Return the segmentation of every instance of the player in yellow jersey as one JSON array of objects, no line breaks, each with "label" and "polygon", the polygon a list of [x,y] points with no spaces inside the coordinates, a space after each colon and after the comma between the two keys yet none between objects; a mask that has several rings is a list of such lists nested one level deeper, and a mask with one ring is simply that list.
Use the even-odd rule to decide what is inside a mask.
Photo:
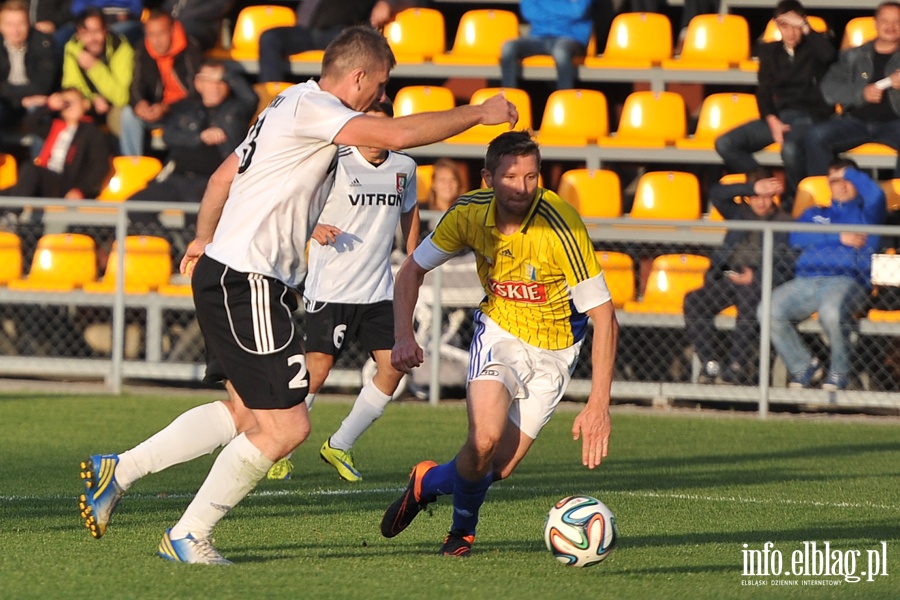
[{"label": "player in yellow jersey", "polygon": [[553,192],[537,187],[541,155],[537,144],[525,132],[506,132],[489,143],[482,175],[489,188],[466,194],[446,213],[432,233],[405,262],[396,276],[394,293],[395,335],[392,362],[396,369],[407,372],[423,363],[424,354],[413,333],[413,312],[425,274],[465,248],[474,250],[479,277],[487,295],[475,313],[476,328],[469,354],[467,402],[469,420],[468,437],[455,459],[440,465],[428,460],[414,466],[406,491],[386,510],[381,525],[382,535],[392,537],[404,530],[425,506],[443,495],[453,494],[453,524],[439,554],[450,556],[468,556],[474,539],[479,510],[491,483],[509,476],[530,448],[543,426],[549,421],[570,380],[590,318],[594,324],[591,391],[587,403],[573,423],[573,439],[582,439],[582,463],[593,470],[607,454],[610,431],[609,403],[618,327],[610,296],[586,229],[576,211]]}]

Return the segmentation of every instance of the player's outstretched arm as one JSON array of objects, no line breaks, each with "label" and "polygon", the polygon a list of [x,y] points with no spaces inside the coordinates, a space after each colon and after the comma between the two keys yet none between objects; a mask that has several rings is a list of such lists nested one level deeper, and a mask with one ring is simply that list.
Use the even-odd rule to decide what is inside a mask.
[{"label": "player's outstretched arm", "polygon": [[464,131],[477,124],[493,125],[508,123],[511,129],[518,121],[517,109],[502,94],[498,94],[479,105],[465,105],[446,111],[421,113],[392,119],[384,119],[367,115],[359,115],[349,120],[335,137],[335,143],[351,146],[369,146],[391,150],[400,150],[442,141]]},{"label": "player's outstretched arm", "polygon": [[197,259],[204,253],[206,245],[211,242],[228,196],[229,190],[232,182],[237,173],[239,163],[237,155],[232,153],[217,169],[210,178],[203,196],[198,213],[195,240],[190,243],[180,266],[181,273],[190,276]]},{"label": "player's outstretched arm", "polygon": [[424,359],[424,354],[423,350],[416,341],[413,323],[413,317],[421,286],[427,271],[418,264],[410,254],[406,259],[396,275],[394,286],[394,317],[395,343],[392,351],[391,360],[393,366],[399,371],[409,373],[411,369],[421,365]]},{"label": "player's outstretched arm", "polygon": [[618,334],[618,325],[612,303],[607,302],[586,311],[593,323],[592,366],[592,378],[590,394],[586,405],[575,419],[572,431],[574,440],[582,439],[582,464],[593,470],[607,455],[611,426],[609,410],[610,402],[610,395]]}]

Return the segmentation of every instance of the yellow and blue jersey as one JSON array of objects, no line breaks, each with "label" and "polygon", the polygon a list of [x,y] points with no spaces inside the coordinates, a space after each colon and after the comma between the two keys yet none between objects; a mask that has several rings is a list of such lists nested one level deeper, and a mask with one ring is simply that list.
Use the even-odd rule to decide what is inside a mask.
[{"label": "yellow and blue jersey", "polygon": [[568,347],[582,340],[586,332],[587,316],[577,310],[570,291],[580,283],[594,279],[605,284],[592,244],[582,220],[576,210],[551,191],[538,187],[535,200],[520,229],[511,235],[503,235],[496,226],[493,189],[481,189],[463,195],[441,219],[430,238],[436,249],[449,255],[470,247],[476,255],[477,271],[486,294],[479,309],[505,330],[534,346],[554,350]]}]

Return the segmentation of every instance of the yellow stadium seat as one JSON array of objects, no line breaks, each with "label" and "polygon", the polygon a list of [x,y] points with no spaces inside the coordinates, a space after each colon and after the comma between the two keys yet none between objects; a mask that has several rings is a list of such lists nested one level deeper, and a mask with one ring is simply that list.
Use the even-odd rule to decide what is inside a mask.
[{"label": "yellow stadium seat", "polygon": [[192,297],[192,288],[190,284],[165,284],[159,287],[158,291],[160,295],[174,297]]},{"label": "yellow stadium seat", "polygon": [[421,204],[427,202],[431,188],[434,170],[433,165],[418,165],[416,171],[417,181],[416,179],[418,200]]},{"label": "yellow stadium seat", "polygon": [[42,236],[38,242],[30,270],[26,278],[10,281],[7,286],[13,290],[36,291],[71,291],[97,279],[96,248],[94,240],[86,234],[49,234]]},{"label": "yellow stadium seat", "polygon": [[659,13],[623,13],[615,17],[611,25],[605,50],[601,56],[587,55],[584,65],[589,68],[647,68],[658,65],[672,55],[672,33],[671,24],[667,16]]},{"label": "yellow stadium seat", "polygon": [[633,301],[636,287],[634,265],[632,258],[627,254],[602,250],[596,252],[597,259],[603,271],[604,278],[612,298],[613,305],[618,308],[622,307],[626,302]]},{"label": "yellow stadium seat", "polygon": [[701,215],[700,187],[697,177],[693,173],[669,171],[654,171],[646,173],[639,178],[630,215],[633,219],[690,220],[698,220]]},{"label": "yellow stadium seat", "polygon": [[[471,105],[481,104],[496,94],[501,93],[512,103],[516,106],[519,118],[514,130],[528,130],[532,128],[532,114],[530,97],[524,90],[513,88],[482,88],[474,92],[470,100]],[[508,124],[500,124],[498,125],[477,125],[462,133],[447,140],[448,143],[486,144],[502,133],[509,130]]]},{"label": "yellow stadium seat", "polygon": [[619,177],[613,170],[574,169],[564,172],[560,180],[558,194],[576,209],[583,218],[614,218],[622,216],[622,208],[621,187]]},{"label": "yellow stadium seat", "polygon": [[676,314],[682,313],[684,297],[689,292],[702,287],[705,274],[710,264],[708,257],[686,254],[659,255],[653,260],[643,298],[639,301],[627,301],[623,307],[626,312]]},{"label": "yellow stadium seat", "polygon": [[113,158],[113,175],[107,184],[101,191],[97,198],[99,201],[120,202],[125,200],[135,193],[145,188],[149,182],[157,176],[162,168],[162,164],[158,159],[148,156],[118,156]]},{"label": "yellow stadium seat", "polygon": [[[766,43],[780,41],[782,38],[781,32],[774,19],[770,19],[767,24],[761,39],[762,42]],[[824,19],[818,16],[808,15],[807,20],[812,30],[817,32],[824,33],[828,31],[828,26]]]},{"label": "yellow stadium seat", "polygon": [[433,56],[431,61],[437,64],[490,65],[499,65],[502,45],[507,41],[519,37],[519,25],[517,15],[511,11],[492,9],[476,9],[465,12],[460,19],[453,47],[449,52]]},{"label": "yellow stadium seat", "polygon": [[758,107],[755,95],[747,93],[715,93],[706,97],[702,104],[695,133],[687,138],[675,140],[675,147],[683,149],[696,149],[709,150],[714,149],[716,138],[740,125],[760,118]]},{"label": "yellow stadium seat", "polygon": [[[552,56],[543,54],[527,57],[522,60],[522,65],[529,67],[555,67],[555,62]],[[586,56],[595,56],[597,52],[595,35],[592,33],[586,48]],[[584,63],[584,57],[575,57],[572,63],[579,65]]]},{"label": "yellow stadium seat", "polygon": [[613,134],[599,138],[597,143],[603,147],[626,147],[663,148],[686,136],[687,130],[685,102],[678,93],[665,91],[661,92],[639,91],[628,95],[624,104],[617,131]]},{"label": "yellow stadium seat", "polygon": [[830,206],[831,202],[831,190],[826,176],[823,175],[819,176],[810,176],[803,179],[799,182],[792,209],[792,216],[796,219],[812,206]]},{"label": "yellow stadium seat", "polygon": [[689,22],[681,53],[678,57],[662,61],[662,67],[666,69],[721,70],[736,68],[750,57],[750,40],[748,23],[743,16],[731,14],[702,14],[696,16]]},{"label": "yellow stadium seat", "polygon": [[278,94],[294,84],[289,82],[259,82],[252,85],[259,99],[257,108],[253,120],[265,109]]},{"label": "yellow stadium seat", "polygon": [[393,51],[398,63],[421,63],[445,52],[445,27],[443,14],[436,9],[422,8],[409,8],[398,13],[393,21],[385,27],[384,34]]},{"label": "yellow stadium seat", "polygon": [[851,19],[845,26],[844,32],[841,43],[841,49],[845,49],[853,47],[857,47],[875,38],[877,35],[874,16],[862,16]]},{"label": "yellow stadium seat", "polygon": [[[124,289],[127,294],[144,294],[157,289],[162,285],[168,284],[172,274],[170,245],[164,238],[152,236],[127,236],[125,240],[124,271]],[[118,262],[118,245],[114,243],[109,257],[104,275],[100,281],[85,283],[83,287],[87,293],[112,293],[116,291]]]},{"label": "yellow stadium seat", "polygon": [[238,60],[258,60],[259,40],[260,35],[266,30],[278,27],[293,27],[296,23],[296,16],[293,9],[282,5],[255,5],[241,9],[235,21],[230,50],[215,50],[210,53],[215,58]]},{"label": "yellow stadium seat", "polygon": [[608,135],[607,101],[604,93],[593,90],[569,89],[553,91],[547,99],[540,128],[536,135],[536,141],[543,146],[582,146],[595,142],[600,138]]},{"label": "yellow stadium seat", "polygon": [[12,154],[0,153],[0,189],[5,189],[14,185],[17,181],[17,163],[15,158]]},{"label": "yellow stadium seat", "polygon": [[417,113],[448,110],[455,107],[455,100],[453,92],[448,88],[440,86],[425,86],[407,86],[402,88],[396,93],[393,104],[396,116],[404,116]]},{"label": "yellow stadium seat", "polygon": [[895,178],[881,182],[881,186],[884,191],[886,196],[887,210],[890,211],[896,211],[900,210],[900,179]]},{"label": "yellow stadium seat", "polygon": [[900,310],[870,309],[867,314],[867,319],[874,322],[887,323],[895,323],[900,322]]},{"label": "yellow stadium seat", "polygon": [[22,267],[21,240],[15,233],[0,231],[0,284],[6,284],[11,281],[20,279],[22,276]]},{"label": "yellow stadium seat", "polygon": [[849,153],[851,156],[856,155],[869,155],[892,156],[896,156],[898,152],[886,144],[871,142],[862,144],[850,150]]}]

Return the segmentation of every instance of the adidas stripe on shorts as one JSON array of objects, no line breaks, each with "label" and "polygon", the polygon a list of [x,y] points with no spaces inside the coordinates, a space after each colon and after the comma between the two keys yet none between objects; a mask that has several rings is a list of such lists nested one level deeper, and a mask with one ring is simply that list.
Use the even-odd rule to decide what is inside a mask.
[{"label": "adidas stripe on shorts", "polygon": [[205,382],[230,380],[246,406],[255,409],[277,409],[294,407],[304,401],[309,387],[309,377],[303,352],[301,332],[296,329],[293,314],[297,307],[297,295],[280,280],[258,274],[237,272],[204,254],[198,261],[192,277],[192,286],[197,318],[206,343],[207,369]]}]

